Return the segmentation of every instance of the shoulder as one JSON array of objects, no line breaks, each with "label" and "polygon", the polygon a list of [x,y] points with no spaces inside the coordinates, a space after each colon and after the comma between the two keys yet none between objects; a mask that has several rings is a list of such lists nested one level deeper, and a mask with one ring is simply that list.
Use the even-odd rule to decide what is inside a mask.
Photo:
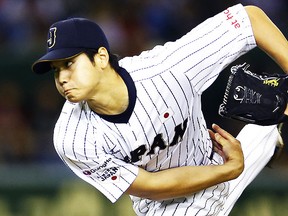
[{"label": "shoulder", "polygon": [[80,119],[82,115],[85,110],[85,104],[87,103],[82,102],[78,103],[74,103],[67,101],[64,104],[57,122],[56,125],[60,125],[67,124]]},{"label": "shoulder", "polygon": [[66,101],[63,107],[59,117],[55,125],[54,130],[54,144],[56,145],[57,143],[62,145],[65,139],[65,143],[72,141],[70,140],[78,131],[81,136],[82,132],[83,132],[84,135],[86,133],[82,131],[86,129],[87,120],[85,108],[85,103],[72,103],[68,101]]},{"label": "shoulder", "polygon": [[60,117],[64,115],[70,114],[72,112],[76,110],[80,109],[80,103],[74,103],[70,102],[67,100],[64,104],[62,109],[61,112]]}]

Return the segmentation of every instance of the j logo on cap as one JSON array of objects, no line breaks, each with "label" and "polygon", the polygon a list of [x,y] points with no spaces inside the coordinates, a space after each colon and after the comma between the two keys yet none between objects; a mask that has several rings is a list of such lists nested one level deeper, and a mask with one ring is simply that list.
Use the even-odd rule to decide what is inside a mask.
[{"label": "j logo on cap", "polygon": [[40,74],[45,73],[51,70],[51,61],[52,61],[70,58],[88,49],[98,50],[101,47],[105,47],[109,53],[110,50],[109,43],[104,33],[98,24],[90,20],[83,18],[71,18],[59,21],[50,26],[49,30],[47,34],[47,45],[46,54],[36,61],[34,63],[32,66],[33,71]]},{"label": "j logo on cap", "polygon": [[47,45],[49,49],[53,47],[55,45],[56,41],[56,34],[57,28],[55,27],[51,28],[49,30],[49,39],[47,41]]}]

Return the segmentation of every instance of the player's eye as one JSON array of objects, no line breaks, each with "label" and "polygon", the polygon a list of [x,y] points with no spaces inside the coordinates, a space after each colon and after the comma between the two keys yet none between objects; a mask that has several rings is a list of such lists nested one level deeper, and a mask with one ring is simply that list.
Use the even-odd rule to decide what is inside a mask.
[{"label": "player's eye", "polygon": [[73,64],[73,61],[69,60],[65,61],[63,61],[56,64],[53,64],[52,62],[51,66],[51,70],[56,74],[60,72],[61,70],[65,70],[70,68]]},{"label": "player's eye", "polygon": [[66,61],[64,64],[65,67],[68,68],[74,63],[71,61]]}]

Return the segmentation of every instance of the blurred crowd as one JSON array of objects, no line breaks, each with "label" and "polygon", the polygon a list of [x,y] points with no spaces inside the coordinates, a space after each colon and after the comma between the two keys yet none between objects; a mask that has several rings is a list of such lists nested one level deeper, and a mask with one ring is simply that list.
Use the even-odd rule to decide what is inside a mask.
[{"label": "blurred crowd", "polygon": [[[37,58],[45,51],[46,36],[48,28],[53,22],[70,17],[84,17],[94,20],[103,28],[110,42],[113,52],[122,56],[133,55],[159,44],[177,39],[205,19],[236,3],[259,5],[287,36],[287,14],[288,2],[284,0],[243,0],[239,1],[233,0],[203,0],[199,1],[193,0],[114,0],[103,1],[95,0],[0,0],[0,53],[1,59],[0,66],[1,70],[7,70],[11,66],[4,61],[13,55],[12,63],[15,69],[18,60],[23,62],[27,56],[27,68],[20,73],[30,73],[30,57]],[[24,84],[18,79],[14,79],[17,75],[17,70],[13,76],[7,75],[5,71],[1,71],[0,92],[0,163],[59,162],[53,147],[52,137],[53,129],[64,100],[59,96],[55,89],[52,77],[37,82],[33,81]]]}]

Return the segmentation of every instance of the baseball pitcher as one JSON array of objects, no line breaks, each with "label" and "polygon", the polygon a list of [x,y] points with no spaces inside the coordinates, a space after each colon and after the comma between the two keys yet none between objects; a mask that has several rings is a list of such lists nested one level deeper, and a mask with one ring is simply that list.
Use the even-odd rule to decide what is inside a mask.
[{"label": "baseball pitcher", "polygon": [[[201,95],[216,79],[221,71],[239,57],[258,46],[275,60],[284,71],[288,73],[288,43],[283,35],[262,10],[254,6],[243,6],[239,4],[227,9],[200,24],[178,40],[165,43],[143,52],[139,56],[127,57],[118,60],[112,52],[104,33],[96,23],[84,18],[72,18],[54,23],[49,29],[47,43],[47,53],[33,64],[32,68],[34,72],[41,74],[53,70],[56,87],[61,95],[67,99],[55,127],[54,136],[55,149],[65,164],[78,176],[104,194],[111,202],[115,202],[125,193],[130,195],[136,215],[228,215],[234,204],[245,188],[256,176],[272,157],[279,137],[277,124],[285,120],[279,117],[279,121],[269,118],[271,124],[262,124],[257,115],[244,115],[254,103],[247,103],[240,112],[231,112],[235,103],[225,98],[220,115],[246,120],[252,124],[247,124],[236,138],[216,124],[207,126],[202,112]],[[272,106],[279,107],[280,116],[286,116],[287,94],[283,94],[284,102]],[[258,106],[266,106],[259,101]],[[259,88],[257,93],[264,94]]]}]

